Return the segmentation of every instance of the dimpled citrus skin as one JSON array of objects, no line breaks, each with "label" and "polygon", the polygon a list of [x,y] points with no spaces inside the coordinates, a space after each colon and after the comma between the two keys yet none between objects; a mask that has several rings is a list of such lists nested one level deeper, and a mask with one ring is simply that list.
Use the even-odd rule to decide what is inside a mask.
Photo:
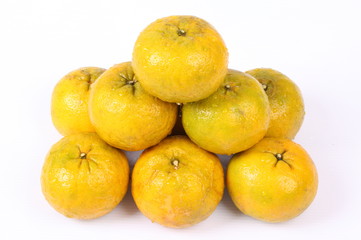
[{"label": "dimpled citrus skin", "polygon": [[132,64],[135,72],[144,89],[151,94],[165,101],[181,103],[196,101],[207,97],[215,91],[222,82],[224,77],[227,72],[228,58],[228,54],[227,49],[219,33],[207,22],[199,18],[192,16],[171,16],[156,20],[141,32],[135,44],[133,52],[133,60]]},{"label": "dimpled citrus skin", "polygon": [[71,134],[82,132],[93,132],[95,131],[90,121],[88,114],[88,99],[90,86],[105,70],[105,69],[94,67],[84,67],[71,72],[62,78],[57,84],[53,91],[51,105],[51,114],[53,123],[57,130],[64,136]]},{"label": "dimpled citrus skin", "polygon": [[302,125],[305,113],[303,99],[300,90],[294,82],[286,76],[275,70],[267,68],[258,68],[246,72],[254,77],[262,84],[266,87],[266,93],[269,99],[271,110],[271,116],[270,125],[266,136],[269,137],[284,138],[293,139],[296,135]]},{"label": "dimpled citrus skin", "polygon": [[123,152],[108,145],[94,133],[79,133],[64,137],[60,141],[53,145],[48,154],[42,169],[41,182],[43,194],[52,207],[62,214],[70,218],[85,219],[93,219],[105,215],[115,208],[123,198],[128,188],[129,174],[129,167],[127,158]]},{"label": "dimpled citrus skin", "polygon": [[219,154],[233,154],[244,150],[252,146],[263,138],[267,131],[269,122],[269,105],[267,97],[258,81],[247,74],[230,69],[222,84],[216,92],[207,98],[197,102],[184,104],[182,110],[182,118],[183,126],[190,139],[201,147],[209,151]]},{"label": "dimpled citrus skin", "polygon": [[120,149],[131,151],[135,151],[144,149],[158,143],[170,133],[175,123],[177,115],[177,105],[175,104],[164,102],[150,95],[144,91],[133,72],[130,61],[125,63],[118,64],[107,70],[97,81],[92,87],[89,102],[89,108],[90,118],[99,136],[109,144]]},{"label": "dimpled citrus skin", "polygon": [[[287,139],[265,138],[251,148],[244,152],[234,155],[229,163],[227,171],[227,189],[235,205],[245,214],[260,220],[270,222],[279,222],[291,219],[302,213],[311,203],[316,195],[318,183],[317,171],[312,160],[305,150],[299,145]],[[277,154],[281,154],[282,160],[277,160]]]},{"label": "dimpled citrus skin", "polygon": [[[188,227],[200,222],[210,216],[222,198],[224,189],[224,178],[222,166],[218,157],[202,149],[189,140],[187,136],[172,136],[167,138],[157,145],[144,151],[136,162],[132,175],[132,194],[136,204],[140,211],[151,220],[167,227],[180,228]],[[175,165],[174,160],[179,162]]]}]

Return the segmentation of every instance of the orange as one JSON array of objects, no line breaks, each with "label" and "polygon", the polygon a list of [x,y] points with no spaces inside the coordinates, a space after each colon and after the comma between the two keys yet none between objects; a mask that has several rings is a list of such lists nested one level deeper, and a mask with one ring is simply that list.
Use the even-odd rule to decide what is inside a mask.
[{"label": "orange", "polygon": [[293,139],[301,127],[305,115],[303,99],[300,91],[297,85],[293,81],[283,74],[275,70],[267,68],[257,68],[246,72],[256,78],[262,85],[269,99],[271,111],[271,116],[270,125],[266,135],[268,137],[284,138]]},{"label": "orange", "polygon": [[62,78],[57,84],[53,91],[51,105],[51,112],[53,124],[60,133],[65,136],[71,134],[82,132],[93,132],[95,131],[90,121],[88,113],[88,105],[89,91],[90,87],[105,70],[105,69],[94,67],[84,67],[71,72]]},{"label": "orange", "polygon": [[42,170],[41,181],[43,194],[52,207],[59,212],[67,217],[81,219],[93,219],[105,215],[115,208],[123,198],[127,190],[129,177],[129,167],[127,158],[123,152],[108,145],[94,133],[77,133],[79,134],[68,135],[52,146],[47,156]]},{"label": "orange", "polygon": [[245,214],[260,220],[270,222],[279,222],[291,219],[302,213],[311,203],[316,195],[318,183],[317,171],[312,160],[305,150],[299,145],[287,139],[265,138],[251,148],[244,152],[234,155],[229,163],[227,171],[227,188],[232,199],[236,206]]},{"label": "orange", "polygon": [[219,159],[214,155],[202,149],[189,140],[186,136],[173,136],[167,138],[157,145],[144,151],[136,162],[132,175],[132,194],[136,204],[141,212],[152,221],[168,227],[179,228],[189,227],[202,221],[211,215],[222,198],[224,187],[224,182],[223,169]]},{"label": "orange", "polygon": [[176,121],[177,113],[177,105],[175,104],[164,102],[157,98],[152,96],[145,92],[139,83],[136,75],[134,75],[130,62],[118,64],[107,70],[97,81],[92,87],[90,92],[89,107],[90,119],[100,137],[112,146],[125,150],[132,151],[142,150],[158,143],[170,133]]},{"label": "orange", "polygon": [[137,76],[143,88],[149,93],[165,101],[180,103],[197,101],[207,97],[215,91],[220,85],[227,72],[228,58],[228,54],[227,49],[219,33],[207,22],[199,18],[192,16],[171,16],[156,20],[144,29],[140,34],[134,46],[132,65]]},{"label": "orange", "polygon": [[182,110],[182,118],[183,126],[190,139],[203,148],[209,151],[219,154],[233,154],[242,151],[251,147],[263,138],[267,131],[269,123],[269,103],[266,95],[258,81],[250,75],[230,69],[222,84],[214,94],[207,98],[197,102],[184,104]]}]

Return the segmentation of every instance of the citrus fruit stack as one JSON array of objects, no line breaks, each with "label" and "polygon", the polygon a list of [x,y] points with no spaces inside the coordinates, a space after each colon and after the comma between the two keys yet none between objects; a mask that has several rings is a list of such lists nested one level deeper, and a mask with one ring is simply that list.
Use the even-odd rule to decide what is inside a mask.
[{"label": "citrus fruit stack", "polygon": [[[56,128],[64,137],[51,148],[44,163],[41,179],[43,193],[48,202],[59,212],[68,217],[83,219],[93,219],[107,214],[120,203],[128,189],[130,174],[128,160],[123,151],[133,151],[144,150],[137,161],[131,174],[131,191],[135,202],[140,211],[152,221],[168,227],[180,228],[195,225],[210,216],[222,199],[225,184],[235,205],[245,214],[264,221],[273,222],[286,221],[302,213],[313,201],[317,190],[317,172],[312,160],[303,148],[292,141],[303,123],[304,107],[300,91],[294,82],[280,72],[265,67],[244,72],[228,69],[228,51],[219,33],[208,22],[193,16],[172,16],[157,20],[145,28],[140,34],[134,46],[132,62],[119,63],[108,69],[87,67],[72,71],[59,81],[54,90],[51,105],[52,120]],[[234,155],[229,162],[226,177],[217,154]]]}]

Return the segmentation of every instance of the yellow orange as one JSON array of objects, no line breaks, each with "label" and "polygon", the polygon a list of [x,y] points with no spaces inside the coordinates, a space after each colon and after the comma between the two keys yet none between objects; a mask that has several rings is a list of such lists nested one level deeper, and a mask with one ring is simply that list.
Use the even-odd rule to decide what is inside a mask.
[{"label": "yellow orange", "polygon": [[220,85],[227,72],[228,58],[228,54],[227,49],[219,33],[207,22],[199,18],[192,16],[171,16],[156,20],[144,29],[140,34],[134,46],[132,65],[137,76],[143,88],[149,93],[165,101],[180,103],[196,101],[207,97],[215,91]]},{"label": "yellow orange", "polygon": [[303,99],[300,91],[297,85],[293,81],[283,74],[275,70],[267,68],[258,68],[245,72],[256,78],[262,85],[269,99],[271,111],[271,118],[269,128],[266,134],[267,137],[285,138],[292,139],[295,137],[302,125],[305,113]]},{"label": "yellow orange", "polygon": [[272,222],[279,222],[291,219],[302,213],[311,203],[316,195],[318,183],[317,171],[311,158],[305,150],[299,145],[287,139],[265,138],[248,150],[234,155],[229,163],[227,173],[227,188],[232,199],[236,206],[245,214],[263,221]]},{"label": "yellow orange", "polygon": [[144,151],[136,162],[132,175],[132,195],[140,211],[151,220],[167,227],[180,228],[188,227],[198,223],[211,215],[222,198],[224,187],[223,169],[219,159],[214,155],[202,149],[189,140],[187,136],[173,136],[167,138],[157,145]]},{"label": "yellow orange", "polygon": [[57,84],[53,91],[51,105],[51,112],[53,124],[60,133],[65,136],[71,134],[82,132],[93,132],[95,131],[90,121],[88,113],[88,105],[89,91],[90,87],[105,70],[105,69],[94,67],[84,67],[71,72],[62,78]]},{"label": "yellow orange", "polygon": [[66,136],[52,146],[47,156],[42,170],[41,181],[43,194],[52,207],[62,214],[70,218],[85,219],[93,219],[105,215],[115,208],[123,198],[127,190],[129,177],[129,167],[127,158],[123,152],[108,145],[94,133],[79,133]]},{"label": "yellow orange", "polygon": [[182,110],[182,118],[183,126],[190,139],[203,148],[209,151],[219,154],[233,154],[244,150],[251,147],[263,138],[267,131],[269,123],[270,114],[269,103],[266,95],[258,81],[250,75],[230,69],[222,84],[214,94],[207,98],[197,102],[184,104]]},{"label": "yellow orange", "polygon": [[91,121],[100,137],[109,144],[120,149],[132,151],[141,150],[149,147],[158,143],[170,133],[176,121],[177,113],[177,105],[175,104],[164,102],[144,91],[132,69],[130,62],[126,62],[114,66],[107,70],[97,81],[93,86],[90,93],[89,106],[89,112]]}]

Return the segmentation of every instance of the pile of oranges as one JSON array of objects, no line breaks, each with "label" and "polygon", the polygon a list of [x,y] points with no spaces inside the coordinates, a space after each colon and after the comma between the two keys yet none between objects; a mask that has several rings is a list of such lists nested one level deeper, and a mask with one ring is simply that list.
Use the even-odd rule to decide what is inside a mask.
[{"label": "pile of oranges", "polygon": [[[304,107],[300,89],[288,77],[273,69],[259,68],[244,72],[228,69],[228,51],[220,34],[208,22],[193,16],[172,16],[159,19],[147,26],[140,34],[134,46],[132,62],[119,63],[106,70],[98,67],[84,67],[71,72],[60,80],[53,91],[51,106],[52,119],[56,128],[64,137],[51,148],[45,160],[41,178],[42,189],[45,197],[52,207],[65,216],[80,219],[93,219],[109,213],[121,202],[130,184],[134,201],[141,212],[152,221],[168,227],[182,228],[194,225],[210,216],[221,200],[226,186],[233,201],[240,211],[247,215],[268,222],[286,221],[299,215],[312,203],[317,191],[317,172],[312,160],[303,148],[292,141],[303,123]],[[128,160],[123,151],[133,151],[144,150],[130,173]],[[228,165],[226,176],[217,154],[233,155]]]}]

